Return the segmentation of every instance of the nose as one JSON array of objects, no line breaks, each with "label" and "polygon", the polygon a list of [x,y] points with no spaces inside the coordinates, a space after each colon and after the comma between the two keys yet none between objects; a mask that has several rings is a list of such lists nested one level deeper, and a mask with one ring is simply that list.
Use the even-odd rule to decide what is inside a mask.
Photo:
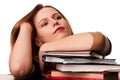
[{"label": "nose", "polygon": [[58,20],[53,19],[53,27],[57,25],[59,25]]}]

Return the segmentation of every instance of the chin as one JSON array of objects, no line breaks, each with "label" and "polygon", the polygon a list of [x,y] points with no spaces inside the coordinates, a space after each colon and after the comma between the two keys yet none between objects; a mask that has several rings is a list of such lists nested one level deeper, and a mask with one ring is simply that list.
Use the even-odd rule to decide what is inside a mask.
[{"label": "chin", "polygon": [[60,39],[70,36],[72,34],[61,34],[57,36],[56,39]]}]

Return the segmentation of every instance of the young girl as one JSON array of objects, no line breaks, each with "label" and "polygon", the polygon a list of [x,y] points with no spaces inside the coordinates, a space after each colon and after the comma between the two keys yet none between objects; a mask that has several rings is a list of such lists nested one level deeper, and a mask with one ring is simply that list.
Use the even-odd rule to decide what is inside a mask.
[{"label": "young girl", "polygon": [[57,50],[93,50],[104,56],[108,55],[111,51],[111,47],[110,40],[104,35],[100,32],[86,32],[77,34],[73,34],[71,27],[68,22],[64,15],[59,11],[55,8],[51,6],[44,6],[40,4],[38,4],[34,9],[16,23],[13,28],[11,34],[11,49],[9,63],[10,70],[14,77],[15,76],[17,78],[22,78],[41,77],[42,73],[46,72],[51,69],[54,69],[54,64],[49,64],[42,62],[41,56],[44,51]]}]

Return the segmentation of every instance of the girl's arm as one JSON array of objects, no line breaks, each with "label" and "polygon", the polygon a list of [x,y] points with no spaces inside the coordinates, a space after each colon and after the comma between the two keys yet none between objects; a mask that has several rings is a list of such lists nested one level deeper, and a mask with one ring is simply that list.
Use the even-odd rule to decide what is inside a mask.
[{"label": "girl's arm", "polygon": [[84,32],[86,33],[75,34],[65,38],[51,42],[43,44],[41,47],[41,51],[54,50],[92,50],[99,51],[103,51],[107,48],[110,48],[109,42],[107,37],[102,34],[103,33],[97,32]]},{"label": "girl's arm", "polygon": [[[46,51],[55,50],[72,50],[70,51],[75,50],[94,50],[98,52],[100,52],[101,55],[108,55],[110,53],[111,49],[110,40],[109,42],[108,38],[105,37],[102,33],[98,32],[85,32],[87,33],[83,33],[72,35],[68,37],[55,41],[43,44],[40,49],[39,53],[39,57],[43,56],[42,55],[42,52]],[[42,67],[43,69],[43,64],[44,64],[40,58],[41,69]]]},{"label": "girl's arm", "polygon": [[32,63],[32,53],[31,40],[32,28],[30,24],[26,22],[27,23],[24,23],[21,25],[19,34],[17,39],[11,51],[10,56],[9,64],[11,73],[16,77],[22,77],[27,76],[27,74],[31,72],[33,66]]}]

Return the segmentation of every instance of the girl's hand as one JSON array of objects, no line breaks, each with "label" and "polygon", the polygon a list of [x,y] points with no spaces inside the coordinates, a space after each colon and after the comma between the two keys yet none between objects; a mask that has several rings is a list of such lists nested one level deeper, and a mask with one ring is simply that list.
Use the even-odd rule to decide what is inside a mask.
[{"label": "girl's hand", "polygon": [[31,24],[27,22],[23,22],[21,25],[20,29],[24,29],[28,31],[32,32],[33,29],[32,28]]}]

